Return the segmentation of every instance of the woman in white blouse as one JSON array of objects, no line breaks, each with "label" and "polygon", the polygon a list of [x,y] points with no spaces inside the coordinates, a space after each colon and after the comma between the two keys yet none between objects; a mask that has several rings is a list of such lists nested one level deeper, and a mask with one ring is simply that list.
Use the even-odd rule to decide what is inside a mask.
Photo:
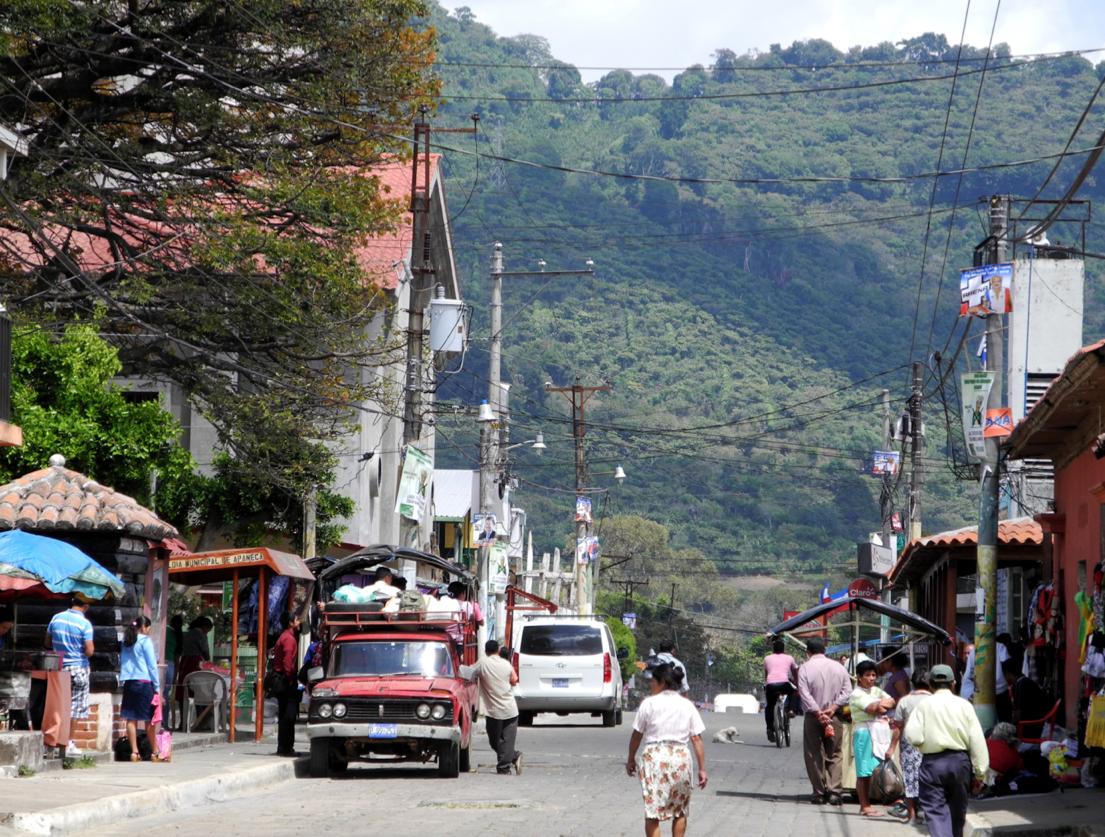
[{"label": "woman in white blouse", "polygon": [[707,785],[707,774],[704,763],[704,749],[701,737],[704,725],[693,703],[679,694],[684,675],[681,669],[669,663],[663,663],[652,670],[651,685],[653,695],[642,702],[635,719],[626,768],[628,776],[639,775],[645,804],[645,837],[659,837],[661,820],[673,820],[673,837],[682,837],[686,830],[692,782],[690,750],[688,744],[693,748],[698,767],[697,786],[701,789]]}]

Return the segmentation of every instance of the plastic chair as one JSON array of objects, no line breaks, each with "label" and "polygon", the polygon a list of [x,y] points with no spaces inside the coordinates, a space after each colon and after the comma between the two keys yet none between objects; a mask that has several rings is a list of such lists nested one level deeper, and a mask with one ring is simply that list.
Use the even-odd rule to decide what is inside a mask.
[{"label": "plastic chair", "polygon": [[185,677],[182,684],[188,695],[188,705],[184,714],[184,731],[189,734],[193,725],[198,719],[196,707],[208,707],[213,717],[213,730],[219,733],[221,724],[224,731],[228,729],[228,700],[229,688],[226,680],[221,676],[212,672],[198,671],[191,673]]},{"label": "plastic chair", "polygon": [[[1062,702],[1061,697],[1044,718],[1035,720],[1021,721],[1018,724],[1018,737],[1022,743],[1040,744],[1051,739],[1056,723],[1057,712]],[[1036,725],[1049,725],[1047,732],[1047,737],[1041,738],[1026,738],[1023,733],[1025,727]]]}]

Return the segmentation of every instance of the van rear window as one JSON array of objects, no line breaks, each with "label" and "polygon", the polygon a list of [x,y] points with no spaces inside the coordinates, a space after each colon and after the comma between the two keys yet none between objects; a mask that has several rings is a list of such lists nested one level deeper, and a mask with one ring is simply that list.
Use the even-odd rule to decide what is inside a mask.
[{"label": "van rear window", "polygon": [[541,656],[581,656],[594,655],[604,653],[599,628],[587,625],[557,624],[555,625],[532,625],[524,627],[519,650],[521,654]]}]

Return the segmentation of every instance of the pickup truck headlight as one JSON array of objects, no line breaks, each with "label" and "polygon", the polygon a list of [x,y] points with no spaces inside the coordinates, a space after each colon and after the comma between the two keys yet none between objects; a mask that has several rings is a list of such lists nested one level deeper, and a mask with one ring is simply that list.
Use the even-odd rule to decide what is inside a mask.
[{"label": "pickup truck headlight", "polygon": [[317,712],[320,718],[330,718],[333,712],[333,707],[328,703],[323,703],[318,706]]},{"label": "pickup truck headlight", "polygon": [[440,720],[444,718],[448,708],[442,704],[437,704],[433,706],[431,713],[432,720]]},{"label": "pickup truck headlight", "polygon": [[424,720],[429,718],[431,714],[431,708],[429,704],[424,703],[417,705],[416,712],[417,718]]},{"label": "pickup truck headlight", "polygon": [[333,717],[337,719],[343,718],[347,712],[347,708],[345,704],[340,702],[333,705]]}]

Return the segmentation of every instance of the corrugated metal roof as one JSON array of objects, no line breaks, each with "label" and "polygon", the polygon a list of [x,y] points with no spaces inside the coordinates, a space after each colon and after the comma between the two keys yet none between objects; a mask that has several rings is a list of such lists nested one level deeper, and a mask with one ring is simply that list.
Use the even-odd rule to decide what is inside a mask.
[{"label": "corrugated metal roof", "polygon": [[476,472],[469,470],[451,470],[443,469],[434,471],[434,520],[459,522],[464,520],[473,507],[474,493],[474,477]]}]

